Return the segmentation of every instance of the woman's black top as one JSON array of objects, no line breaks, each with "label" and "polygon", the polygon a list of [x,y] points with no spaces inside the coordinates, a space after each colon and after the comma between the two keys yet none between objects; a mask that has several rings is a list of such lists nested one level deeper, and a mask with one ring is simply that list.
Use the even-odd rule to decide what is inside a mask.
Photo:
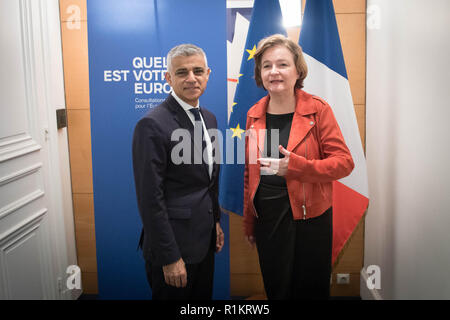
[{"label": "woman's black top", "polygon": [[[278,146],[281,145],[285,148],[287,148],[292,122],[293,117],[294,113],[282,114],[274,114],[266,113],[266,125],[265,148],[263,156],[265,157],[278,158],[283,158],[284,156],[279,151]],[[276,186],[287,188],[285,178],[277,175],[261,175],[260,183]],[[277,134],[274,130],[278,130],[279,141],[277,141]]]}]

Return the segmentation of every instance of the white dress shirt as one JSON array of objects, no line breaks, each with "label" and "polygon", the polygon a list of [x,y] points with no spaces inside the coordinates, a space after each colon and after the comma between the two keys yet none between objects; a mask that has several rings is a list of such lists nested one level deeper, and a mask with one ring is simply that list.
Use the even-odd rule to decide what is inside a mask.
[{"label": "white dress shirt", "polygon": [[[205,140],[206,144],[207,153],[207,157],[208,171],[211,179],[213,167],[212,146],[211,140],[203,119],[203,118],[201,114],[199,112],[202,123]],[[171,94],[184,110],[188,116],[194,126],[195,122],[195,119],[193,114],[188,110],[193,108],[194,108],[194,107],[185,102],[177,96],[173,90],[172,89]],[[195,108],[199,108],[199,102],[196,107]]]}]

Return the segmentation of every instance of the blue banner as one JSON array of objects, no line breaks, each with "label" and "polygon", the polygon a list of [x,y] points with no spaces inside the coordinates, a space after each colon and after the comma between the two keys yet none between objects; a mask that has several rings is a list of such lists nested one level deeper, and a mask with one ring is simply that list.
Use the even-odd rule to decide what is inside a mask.
[{"label": "blue banner", "polygon": [[[213,112],[217,117],[219,129],[225,131],[227,118],[226,83],[226,12],[225,1],[195,0],[190,1],[172,0],[136,0],[132,1],[118,0],[97,0],[87,2],[92,153],[99,296],[103,299],[146,299],[152,296],[145,274],[144,260],[137,246],[142,225],[138,211],[133,178],[131,148],[133,130],[136,123],[149,109],[156,106],[167,97],[171,89],[164,79],[166,68],[166,54],[173,47],[181,43],[193,43],[204,49],[208,59],[208,64],[212,71],[205,94],[200,99],[200,104]],[[230,299],[229,278],[228,217],[223,214],[221,222],[226,236],[225,246],[220,254],[216,255],[216,266],[213,299]]]}]

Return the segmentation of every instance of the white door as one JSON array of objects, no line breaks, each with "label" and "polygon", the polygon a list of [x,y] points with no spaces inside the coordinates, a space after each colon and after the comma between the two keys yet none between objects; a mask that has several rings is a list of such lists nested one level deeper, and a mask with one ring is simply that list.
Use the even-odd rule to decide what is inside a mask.
[{"label": "white door", "polygon": [[64,95],[58,0],[0,0],[0,271],[0,299],[75,299],[79,293],[66,289],[67,266],[76,264],[76,257],[70,185],[66,129],[56,130],[55,109],[65,108]]}]

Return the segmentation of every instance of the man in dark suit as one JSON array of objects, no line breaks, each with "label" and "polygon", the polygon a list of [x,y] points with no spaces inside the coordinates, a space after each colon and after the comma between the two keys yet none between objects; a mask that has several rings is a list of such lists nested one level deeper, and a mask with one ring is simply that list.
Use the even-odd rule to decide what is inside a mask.
[{"label": "man in dark suit", "polygon": [[224,236],[219,223],[220,215],[218,196],[219,165],[212,153],[218,153],[218,143],[209,129],[217,129],[217,122],[215,116],[204,108],[199,108],[199,98],[206,88],[210,72],[205,54],[201,48],[190,44],[182,44],[171,49],[167,57],[168,70],[165,76],[166,80],[172,87],[172,92],[163,103],[148,112],[136,125],[133,140],[133,165],[138,205],[143,225],[140,243],[146,263],[147,278],[152,289],[153,299],[211,299],[214,267],[214,251],[219,252],[224,245]]}]

